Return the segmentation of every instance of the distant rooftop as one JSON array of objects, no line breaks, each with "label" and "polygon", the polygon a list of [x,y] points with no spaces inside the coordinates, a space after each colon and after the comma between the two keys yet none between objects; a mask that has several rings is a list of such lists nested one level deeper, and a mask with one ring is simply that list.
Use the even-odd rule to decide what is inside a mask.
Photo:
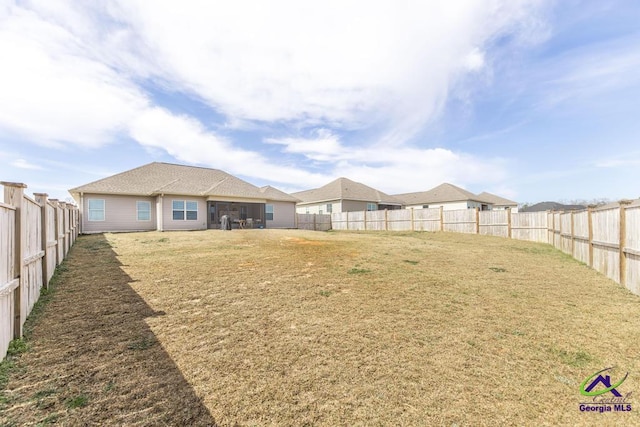
[{"label": "distant rooftop", "polygon": [[381,191],[375,189],[364,184],[341,177],[319,188],[293,193],[291,195],[302,201],[302,204],[307,203],[315,203],[336,200],[354,200],[378,203],[392,205],[403,205],[402,201]]}]

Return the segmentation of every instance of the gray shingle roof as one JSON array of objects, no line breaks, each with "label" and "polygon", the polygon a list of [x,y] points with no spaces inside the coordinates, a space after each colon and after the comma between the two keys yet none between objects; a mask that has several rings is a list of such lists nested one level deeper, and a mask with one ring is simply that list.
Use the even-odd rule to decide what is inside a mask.
[{"label": "gray shingle roof", "polygon": [[259,189],[266,199],[271,200],[299,202],[300,200],[278,189],[271,186],[264,186]]},{"label": "gray shingle roof", "polygon": [[427,191],[421,192],[406,193],[393,195],[396,197],[404,201],[406,205],[415,205],[441,203],[461,201],[469,201],[488,202],[479,196],[464,189],[448,183],[444,183]]},{"label": "gray shingle roof", "polygon": [[302,204],[309,203],[314,203],[335,200],[354,200],[393,205],[403,205],[402,201],[395,197],[358,182],[355,182],[346,178],[342,177],[331,182],[320,188],[303,191],[291,194],[296,198],[301,200]]},{"label": "gray shingle roof", "polygon": [[289,201],[296,202],[292,197],[278,190],[266,192],[249,183],[220,170],[200,167],[155,162],[80,186],[69,190],[70,193],[87,193],[133,195],[142,195],[171,194],[208,197],[208,196],[235,197]]},{"label": "gray shingle roof", "polygon": [[495,205],[508,206],[517,206],[518,204],[517,202],[504,198],[488,192],[484,192],[477,195],[483,200],[487,201]]},{"label": "gray shingle roof", "polygon": [[552,211],[563,211],[578,210],[582,210],[586,209],[586,206],[580,205],[569,205],[563,204],[556,202],[549,201],[537,203],[533,205],[519,209],[519,212],[539,212],[551,210]]}]

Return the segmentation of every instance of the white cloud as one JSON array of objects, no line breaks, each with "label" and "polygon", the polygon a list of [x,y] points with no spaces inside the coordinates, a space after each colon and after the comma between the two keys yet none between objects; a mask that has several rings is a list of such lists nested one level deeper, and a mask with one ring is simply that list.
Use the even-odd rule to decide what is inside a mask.
[{"label": "white cloud", "polygon": [[[471,0],[432,2],[345,1],[303,2],[293,0],[229,2],[116,0],[104,3],[55,0],[34,0],[6,6],[0,10],[0,50],[7,59],[0,68],[0,130],[30,142],[61,147],[71,145],[94,148],[129,136],[148,149],[162,150],[181,161],[219,168],[237,174],[308,188],[325,184],[333,176],[347,176],[391,192],[422,190],[446,180],[462,184],[494,181],[505,176],[505,166],[500,159],[487,159],[445,149],[421,148],[407,143],[416,133],[440,114],[453,87],[468,83],[464,75],[489,72],[493,58],[487,50],[499,36],[509,34],[520,43],[539,42],[539,1]],[[284,154],[304,156],[326,172],[312,173],[295,164],[282,164],[213,130],[225,126],[225,135],[232,135],[233,126],[245,129],[288,129],[283,137],[264,137],[262,142],[281,147]],[[204,126],[201,118],[175,113],[166,105],[155,104],[147,86],[158,86],[204,102],[223,117],[220,123]],[[345,131],[364,130],[371,138],[357,145],[341,137]]]},{"label": "white cloud", "polygon": [[24,159],[19,158],[11,162],[10,164],[16,168],[34,170],[44,170],[44,168],[39,165],[34,164]]},{"label": "white cloud", "polygon": [[200,97],[226,116],[236,119],[267,121],[293,121],[305,125],[357,129],[384,124],[388,133],[382,137],[387,143],[403,142],[427,122],[438,116],[451,88],[465,71],[477,71],[485,65],[482,47],[500,34],[515,33],[522,39],[533,40],[533,36],[519,33],[540,32],[536,12],[541,2],[473,1],[411,3],[379,1],[367,2],[366,7],[358,1],[301,2],[292,0],[269,2],[189,2],[185,3],[134,1],[118,2],[117,17],[128,24],[140,38],[137,45],[145,48],[138,53],[153,64],[158,77],[183,90]]},{"label": "white cloud", "polygon": [[446,181],[452,181],[461,185],[482,184],[492,184],[503,180],[507,175],[507,161],[503,159],[485,159],[466,153],[458,153],[442,148],[428,149],[404,146],[398,147],[381,145],[374,147],[348,147],[342,144],[338,136],[329,132],[325,129],[320,129],[313,138],[286,138],[269,140],[268,142],[285,146],[284,152],[301,154],[319,164],[323,163],[332,170],[334,176],[345,176],[389,192],[401,192],[422,191]]},{"label": "white cloud", "polygon": [[34,12],[13,6],[9,13],[0,19],[0,49],[5,59],[0,70],[0,91],[2,98],[0,105],[0,126],[7,131],[41,144],[50,145],[65,143],[94,147],[110,142],[115,135],[126,127],[127,122],[146,101],[143,95],[128,81],[120,76],[107,65],[91,58],[89,45],[76,34],[68,31],[64,26],[46,21]]},{"label": "white cloud", "polygon": [[340,157],[346,148],[341,145],[339,136],[326,129],[319,129],[314,132],[317,137],[311,138],[295,138],[291,137],[281,138],[268,138],[264,141],[269,144],[276,144],[285,146],[284,152],[289,153],[301,154],[311,160],[326,161],[330,161]]},{"label": "white cloud", "polygon": [[304,182],[314,185],[324,181],[325,177],[321,175],[310,173],[300,168],[275,165],[267,159],[255,152],[234,147],[227,139],[205,129],[199,121],[187,116],[179,116],[160,108],[152,108],[141,112],[131,124],[130,135],[143,146],[161,149],[179,160],[194,164],[199,164],[221,169],[231,173],[279,182]]}]

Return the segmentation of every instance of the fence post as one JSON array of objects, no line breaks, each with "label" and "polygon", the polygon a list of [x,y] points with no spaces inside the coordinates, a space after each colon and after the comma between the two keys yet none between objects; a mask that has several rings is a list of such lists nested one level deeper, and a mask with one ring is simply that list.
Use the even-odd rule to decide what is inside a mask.
[{"label": "fence post", "polygon": [[444,219],[443,210],[443,206],[440,206],[440,231],[444,231]]},{"label": "fence post", "polygon": [[575,212],[573,209],[571,212],[571,256],[575,258],[575,224],[574,226],[575,221],[574,216]]},{"label": "fence post", "polygon": [[69,234],[68,229],[69,231],[68,211],[67,202],[59,202],[62,208],[63,230],[63,245],[64,249],[63,254],[63,258],[66,258],[69,248]]},{"label": "fence post", "polygon": [[547,234],[550,235],[550,244],[555,247],[555,215],[553,210],[547,213],[549,214],[547,215],[551,215],[551,232]]},{"label": "fence post", "polygon": [[60,256],[61,250],[60,250],[59,227],[60,218],[59,211],[59,204],[58,199],[49,199],[49,200],[54,208],[53,213],[54,211],[54,239],[56,242],[56,246],[55,253],[56,261],[55,266],[60,265],[62,261],[62,257]]},{"label": "fence post", "polygon": [[507,207],[507,224],[508,238],[512,238],[512,222],[511,213],[512,215],[511,209],[510,207]]},{"label": "fence post", "polygon": [[0,182],[4,187],[4,202],[15,207],[14,255],[13,276],[19,280],[19,284],[14,290],[14,338],[18,338],[22,337],[23,316],[22,307],[21,297],[22,295],[22,286],[24,282],[24,270],[23,266],[24,258],[24,250],[26,242],[23,205],[25,184],[21,183]]},{"label": "fence post", "polygon": [[588,209],[588,263],[589,267],[593,267],[593,227],[592,216],[593,210],[590,206]]},{"label": "fence post", "polygon": [[619,261],[620,269],[619,274],[620,280],[620,284],[626,287],[626,250],[626,205],[630,204],[632,201],[622,200],[619,203],[620,218],[619,237]]},{"label": "fence post", "polygon": [[476,206],[475,211],[476,234],[478,234],[480,233],[480,229],[479,212],[479,208],[477,207]]},{"label": "fence post", "polygon": [[411,230],[412,232],[415,231],[414,216],[414,207],[410,208],[410,216]]},{"label": "fence post", "polygon": [[48,289],[49,285],[47,268],[48,264],[47,244],[49,240],[48,231],[48,201],[47,203],[48,193],[34,193],[36,201],[41,204],[41,229],[42,251],[45,253],[41,260],[42,266],[42,272],[43,288]]},{"label": "fence post", "polygon": [[317,216],[314,212],[313,217],[313,231],[317,231]]},{"label": "fence post", "polygon": [[389,210],[385,209],[385,231],[388,231],[388,211]]},{"label": "fence post", "polygon": [[367,228],[367,212],[365,209],[364,214],[364,229],[366,232]]},{"label": "fence post", "polygon": [[554,240],[554,246],[559,249],[562,251],[563,247],[563,231],[564,233],[563,226],[563,215],[565,211],[561,210],[559,213],[558,217],[559,221],[559,245],[555,246],[555,237]]}]

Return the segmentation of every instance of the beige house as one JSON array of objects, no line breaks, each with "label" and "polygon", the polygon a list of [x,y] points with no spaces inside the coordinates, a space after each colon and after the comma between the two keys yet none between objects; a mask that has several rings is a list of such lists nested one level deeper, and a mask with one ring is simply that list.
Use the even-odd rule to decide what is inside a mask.
[{"label": "beige house", "polygon": [[228,215],[235,227],[295,228],[295,206],[297,199],[270,186],[259,188],[220,170],[155,162],[69,190],[79,207],[81,214],[81,233],[92,233],[118,231],[175,230],[195,230],[220,227],[220,217]]},{"label": "beige house", "polygon": [[510,208],[513,213],[518,213],[518,203],[514,201],[504,198],[488,192],[482,192],[478,196],[492,204],[492,210],[502,210]]},{"label": "beige house", "polygon": [[457,186],[448,183],[444,183],[427,191],[399,194],[393,196],[402,200],[406,208],[413,208],[417,209],[428,208],[438,208],[442,207],[445,210],[471,209],[478,208],[481,210],[491,210],[492,206],[491,202],[482,197]]},{"label": "beige house", "polygon": [[339,178],[322,187],[315,189],[292,193],[292,196],[300,200],[297,204],[297,213],[326,214],[342,212],[363,211],[367,211],[400,209],[403,204],[401,200],[361,183],[355,182],[346,178]]}]

